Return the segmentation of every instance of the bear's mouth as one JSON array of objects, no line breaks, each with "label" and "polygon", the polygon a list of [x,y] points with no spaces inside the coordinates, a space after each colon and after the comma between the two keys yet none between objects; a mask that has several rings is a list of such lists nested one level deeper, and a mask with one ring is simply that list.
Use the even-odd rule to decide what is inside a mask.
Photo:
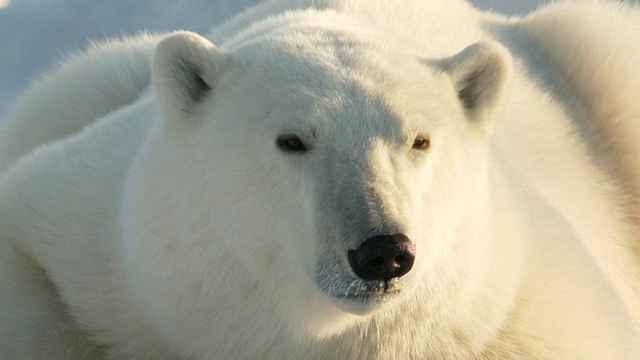
[{"label": "bear's mouth", "polygon": [[365,280],[356,277],[350,272],[346,271],[345,266],[341,262],[333,260],[334,261],[319,262],[319,266],[316,267],[314,279],[317,286],[338,308],[351,313],[362,315],[381,309],[383,305],[391,302],[391,300],[397,299],[411,289],[410,276],[398,278],[393,278],[385,280]]},{"label": "bear's mouth", "polygon": [[401,292],[396,285],[394,279],[384,281],[366,282],[358,280],[352,281],[346,288],[341,291],[334,290],[329,292],[331,295],[339,299],[366,300],[376,300],[381,299],[399,294]]},{"label": "bear's mouth", "polygon": [[368,281],[354,280],[343,286],[334,286],[326,291],[335,301],[338,306],[344,310],[350,312],[363,315],[377,308],[384,303],[398,296],[402,292],[395,279],[384,281]]}]

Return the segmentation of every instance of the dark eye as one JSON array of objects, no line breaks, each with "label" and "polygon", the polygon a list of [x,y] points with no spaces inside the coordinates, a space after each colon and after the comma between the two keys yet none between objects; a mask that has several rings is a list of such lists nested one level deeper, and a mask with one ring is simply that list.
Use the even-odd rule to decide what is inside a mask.
[{"label": "dark eye", "polygon": [[282,151],[289,152],[306,152],[308,149],[302,140],[297,135],[291,134],[285,134],[279,136],[276,141],[277,145]]},{"label": "dark eye", "polygon": [[412,146],[413,149],[422,150],[428,149],[430,146],[430,140],[429,138],[425,136],[420,135],[416,137]]}]

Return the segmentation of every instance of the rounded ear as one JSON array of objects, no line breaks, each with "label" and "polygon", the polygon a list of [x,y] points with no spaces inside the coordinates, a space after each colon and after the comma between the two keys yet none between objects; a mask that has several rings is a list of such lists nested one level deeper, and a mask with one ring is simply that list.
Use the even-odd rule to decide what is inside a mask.
[{"label": "rounded ear", "polygon": [[152,72],[152,78],[161,107],[168,122],[173,122],[190,117],[193,113],[196,106],[213,92],[223,66],[224,58],[218,49],[210,41],[195,33],[182,31],[174,33],[161,40],[157,46],[153,57]]},{"label": "rounded ear", "polygon": [[445,70],[449,75],[467,116],[471,120],[479,123],[491,117],[502,99],[506,84],[511,72],[512,60],[510,53],[500,45],[493,43],[480,42],[469,46],[459,53],[444,61]]}]

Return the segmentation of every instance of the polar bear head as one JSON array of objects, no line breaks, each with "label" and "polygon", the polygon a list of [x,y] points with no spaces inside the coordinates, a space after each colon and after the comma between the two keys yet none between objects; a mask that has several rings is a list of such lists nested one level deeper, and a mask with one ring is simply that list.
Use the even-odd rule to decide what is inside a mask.
[{"label": "polar bear head", "polygon": [[490,232],[482,222],[488,212],[487,136],[509,72],[509,55],[496,44],[478,43],[447,59],[424,59],[417,50],[376,36],[317,25],[267,31],[221,50],[201,36],[184,32],[172,34],[158,45],[154,59],[153,80],[163,117],[149,137],[130,172],[123,215],[125,256],[136,298],[166,335],[190,331],[191,340],[217,336],[207,331],[207,322],[230,325],[252,322],[271,328],[293,324],[311,333],[332,334],[370,316],[392,310],[418,294],[444,298],[452,285],[465,281],[461,263],[459,248],[473,246],[482,254],[478,235]]}]

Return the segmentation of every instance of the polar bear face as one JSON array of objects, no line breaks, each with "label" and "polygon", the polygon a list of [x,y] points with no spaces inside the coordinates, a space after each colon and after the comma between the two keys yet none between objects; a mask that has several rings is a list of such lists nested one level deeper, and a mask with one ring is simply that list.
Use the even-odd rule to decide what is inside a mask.
[{"label": "polar bear face", "polygon": [[[234,321],[250,312],[251,304],[261,311],[273,311],[281,318],[296,317],[295,322],[320,327],[321,322],[339,324],[390,307],[418,291],[432,291],[442,285],[430,281],[430,274],[445,272],[460,240],[458,230],[464,224],[470,211],[486,208],[487,182],[485,149],[490,117],[500,96],[508,68],[507,54],[493,45],[477,44],[450,59],[428,60],[348,34],[315,29],[277,33],[225,53],[205,39],[190,33],[176,33],[159,44],[154,60],[154,82],[165,119],[155,130],[132,171],[125,214],[125,252],[139,301],[152,302],[159,313],[151,316],[173,328],[176,324],[211,319]],[[243,302],[243,314],[217,311],[226,301],[235,306]],[[197,302],[193,309],[176,305]],[[271,299],[265,304],[258,297]],[[267,294],[278,292],[277,299]]]}]

